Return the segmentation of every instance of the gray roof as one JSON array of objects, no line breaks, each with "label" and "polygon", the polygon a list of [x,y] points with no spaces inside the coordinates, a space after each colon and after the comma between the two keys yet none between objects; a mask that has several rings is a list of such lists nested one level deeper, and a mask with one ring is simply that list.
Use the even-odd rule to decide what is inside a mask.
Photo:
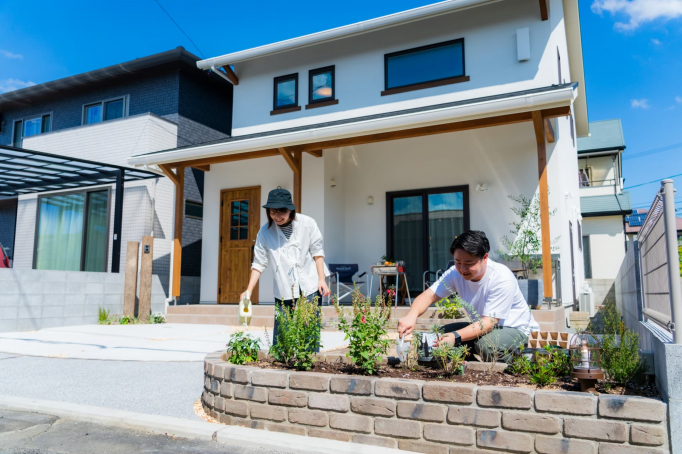
[{"label": "gray roof", "polygon": [[174,62],[182,62],[195,69],[199,58],[186,50],[181,45],[175,49],[163,52],[80,74],[0,94],[0,105],[58,92],[91,83],[119,77],[139,71]]},{"label": "gray roof", "polygon": [[576,89],[578,85],[575,81],[563,84],[537,88],[483,97],[425,106],[364,116],[306,125],[283,129],[262,132],[245,135],[233,136],[227,138],[200,143],[169,149],[156,151],[132,156],[134,157],[168,152],[177,150],[221,143],[236,142],[261,137],[272,136],[301,131],[313,130],[331,126],[358,123],[383,118],[387,118],[457,106],[463,106],[483,102],[499,100],[521,96],[543,93],[561,90],[569,87]]},{"label": "gray roof", "polygon": [[620,119],[615,119],[592,122],[589,123],[590,136],[578,138],[578,142],[577,146],[579,154],[591,152],[611,150],[621,150],[625,149],[625,145],[621,123]]},{"label": "gray roof", "polygon": [[630,196],[629,192],[623,192],[619,195],[613,194],[593,196],[580,196],[581,212],[583,217],[603,216],[612,215],[626,215],[632,212]]}]

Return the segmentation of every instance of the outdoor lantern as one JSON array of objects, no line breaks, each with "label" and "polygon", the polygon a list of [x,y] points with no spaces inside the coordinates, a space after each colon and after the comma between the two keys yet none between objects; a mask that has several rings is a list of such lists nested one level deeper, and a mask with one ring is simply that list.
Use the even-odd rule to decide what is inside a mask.
[{"label": "outdoor lantern", "polygon": [[601,368],[601,345],[594,335],[586,331],[581,331],[572,336],[569,346],[572,368],[571,377],[579,380],[582,392],[596,392],[595,386],[598,380],[604,378],[604,374]]}]

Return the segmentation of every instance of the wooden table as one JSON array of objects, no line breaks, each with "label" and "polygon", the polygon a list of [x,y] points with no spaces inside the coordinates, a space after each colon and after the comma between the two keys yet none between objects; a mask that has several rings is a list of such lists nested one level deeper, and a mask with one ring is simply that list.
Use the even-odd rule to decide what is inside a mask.
[{"label": "wooden table", "polygon": [[[376,274],[379,278],[379,285],[380,294],[383,294],[383,278],[386,276],[392,276],[396,278],[395,307],[397,307],[399,294],[402,294],[403,302],[406,295],[411,307],[411,298],[409,292],[409,287],[407,281],[406,273],[398,271],[398,267],[389,265],[372,265],[370,268],[370,294],[373,287],[373,278]],[[400,279],[402,276],[402,281],[402,286]]]}]

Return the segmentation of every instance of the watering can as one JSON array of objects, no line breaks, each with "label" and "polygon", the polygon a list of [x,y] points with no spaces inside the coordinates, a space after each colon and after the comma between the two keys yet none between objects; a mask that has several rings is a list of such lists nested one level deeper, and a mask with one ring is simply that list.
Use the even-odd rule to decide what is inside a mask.
[{"label": "watering can", "polygon": [[250,300],[250,293],[251,292],[247,291],[244,299],[241,300],[239,304],[239,324],[243,326],[249,326],[251,321],[252,315],[252,304]]}]

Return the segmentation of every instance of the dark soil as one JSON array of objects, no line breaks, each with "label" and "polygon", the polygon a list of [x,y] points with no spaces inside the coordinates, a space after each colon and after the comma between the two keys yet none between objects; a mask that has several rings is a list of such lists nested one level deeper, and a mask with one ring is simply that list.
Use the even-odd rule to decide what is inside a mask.
[{"label": "dark soil", "polygon": [[[530,383],[528,376],[518,376],[505,372],[470,370],[465,370],[464,375],[444,375],[442,370],[435,367],[425,366],[420,366],[415,370],[410,370],[397,366],[380,365],[374,376],[380,378],[396,378],[435,381],[443,381],[465,383],[473,383],[478,385],[511,386],[548,390],[576,391],[580,393],[581,389],[578,379],[573,379],[567,376],[558,378],[556,382],[543,388]],[[631,383],[626,387],[621,386],[609,387],[607,383],[597,383],[597,393],[609,394],[630,395],[660,399],[660,395],[654,383],[650,381],[643,384]],[[345,375],[365,375],[363,371],[352,364],[341,362],[320,362],[315,363],[310,372],[315,372]],[[294,370],[281,363],[268,359],[249,364],[264,369]]]}]

